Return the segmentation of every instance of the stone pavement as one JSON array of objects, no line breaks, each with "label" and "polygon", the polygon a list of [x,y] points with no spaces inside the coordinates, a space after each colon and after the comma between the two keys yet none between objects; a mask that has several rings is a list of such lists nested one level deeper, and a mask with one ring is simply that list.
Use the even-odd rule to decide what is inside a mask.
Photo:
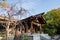
[{"label": "stone pavement", "polygon": [[[28,35],[29,40],[55,40],[60,40],[60,36],[59,35],[53,36],[55,37],[51,37],[53,38],[51,39],[50,35],[49,37],[48,34],[33,34],[33,37],[32,35]],[[11,36],[7,39],[9,40],[13,40],[14,38],[14,36]],[[6,39],[1,39],[4,40]]]}]

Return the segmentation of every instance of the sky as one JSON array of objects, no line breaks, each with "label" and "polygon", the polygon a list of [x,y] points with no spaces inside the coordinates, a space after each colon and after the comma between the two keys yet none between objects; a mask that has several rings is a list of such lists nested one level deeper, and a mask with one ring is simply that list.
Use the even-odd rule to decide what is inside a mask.
[{"label": "sky", "polygon": [[[47,12],[48,11],[55,8],[59,8],[60,6],[60,0],[21,0],[22,7],[29,10],[33,11],[35,13]],[[8,0],[8,2],[14,4],[12,3],[16,2],[20,0]],[[20,5],[19,4],[19,6],[20,6]]]},{"label": "sky", "polygon": [[[55,8],[59,8],[60,6],[60,0],[7,0],[9,4],[15,4],[13,3],[20,2],[16,4],[18,5],[15,5],[19,8],[18,9],[21,7],[22,7],[27,10],[31,12],[32,12],[33,16],[34,15],[44,12],[49,12],[47,11],[51,10]],[[29,13],[29,15],[30,15],[30,14]]]}]

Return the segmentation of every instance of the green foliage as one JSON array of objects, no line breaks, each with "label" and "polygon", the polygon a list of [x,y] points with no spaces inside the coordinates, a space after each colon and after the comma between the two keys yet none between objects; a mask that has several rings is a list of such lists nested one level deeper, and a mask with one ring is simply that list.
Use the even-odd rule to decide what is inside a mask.
[{"label": "green foliage", "polygon": [[47,25],[43,25],[44,32],[50,34],[48,35],[52,36],[56,34],[55,32],[57,31],[55,27],[49,24]]},{"label": "green foliage", "polygon": [[28,39],[27,35],[24,35],[23,40],[28,40]]},{"label": "green foliage", "polygon": [[56,9],[52,9],[52,10],[47,12],[44,16],[47,22],[47,25],[43,25],[43,29],[44,29],[46,34],[47,33],[50,35],[55,35],[57,31],[57,29],[60,25],[60,8]]},{"label": "green foliage", "polygon": [[0,37],[5,37],[5,34],[4,33],[0,33]]}]

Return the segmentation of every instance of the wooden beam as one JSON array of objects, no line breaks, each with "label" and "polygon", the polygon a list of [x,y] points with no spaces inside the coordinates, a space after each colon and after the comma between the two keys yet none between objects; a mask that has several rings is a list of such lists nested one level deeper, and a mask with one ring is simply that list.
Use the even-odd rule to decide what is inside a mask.
[{"label": "wooden beam", "polygon": [[[8,17],[0,16],[0,21],[1,19],[4,20],[9,21],[9,19]],[[12,21],[17,21],[17,19],[10,18]]]}]

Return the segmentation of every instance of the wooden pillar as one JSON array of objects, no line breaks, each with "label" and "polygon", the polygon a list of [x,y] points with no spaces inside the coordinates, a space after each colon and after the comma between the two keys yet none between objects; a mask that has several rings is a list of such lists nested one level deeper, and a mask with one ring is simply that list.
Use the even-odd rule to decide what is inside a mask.
[{"label": "wooden pillar", "polygon": [[25,22],[26,28],[26,32],[28,32],[28,27],[27,22]]},{"label": "wooden pillar", "polygon": [[21,40],[20,35],[21,37],[21,29],[19,32],[19,28],[15,30],[15,33],[14,40]]},{"label": "wooden pillar", "polygon": [[42,25],[40,23],[40,33],[42,33]]},{"label": "wooden pillar", "polygon": [[21,21],[20,20],[19,28],[20,26],[20,31],[22,34],[23,25]]},{"label": "wooden pillar", "polygon": [[31,21],[31,32],[34,33],[33,25]]}]

